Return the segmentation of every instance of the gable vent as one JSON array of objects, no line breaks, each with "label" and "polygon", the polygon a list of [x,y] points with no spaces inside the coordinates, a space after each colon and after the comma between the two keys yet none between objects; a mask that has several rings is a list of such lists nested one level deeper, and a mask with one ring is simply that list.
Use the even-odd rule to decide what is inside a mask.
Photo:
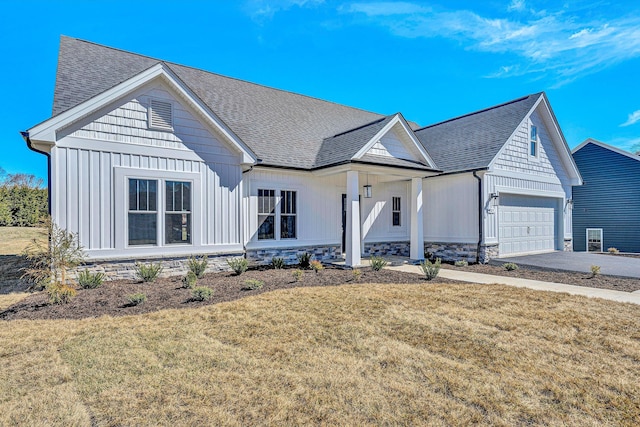
[{"label": "gable vent", "polygon": [[173,130],[173,122],[172,120],[173,116],[172,105],[170,102],[166,102],[157,100],[150,100],[149,117],[149,128],[155,128]]}]

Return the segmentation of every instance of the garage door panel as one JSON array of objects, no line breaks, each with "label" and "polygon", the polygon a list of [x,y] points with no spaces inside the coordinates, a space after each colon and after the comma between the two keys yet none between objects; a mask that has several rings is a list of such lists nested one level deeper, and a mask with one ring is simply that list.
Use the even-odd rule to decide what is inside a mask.
[{"label": "garage door panel", "polygon": [[557,204],[556,199],[548,198],[501,194],[499,209],[499,232],[500,254],[503,255],[555,250],[556,246],[558,228],[556,224],[557,212]]}]

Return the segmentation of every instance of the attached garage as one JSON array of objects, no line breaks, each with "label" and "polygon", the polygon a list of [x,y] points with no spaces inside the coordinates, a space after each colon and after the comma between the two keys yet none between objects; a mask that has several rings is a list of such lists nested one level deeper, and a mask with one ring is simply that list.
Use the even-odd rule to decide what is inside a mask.
[{"label": "attached garage", "polygon": [[551,251],[559,249],[559,214],[558,210],[559,200],[554,198],[506,194],[500,194],[498,211],[499,215],[499,252],[501,256]]}]

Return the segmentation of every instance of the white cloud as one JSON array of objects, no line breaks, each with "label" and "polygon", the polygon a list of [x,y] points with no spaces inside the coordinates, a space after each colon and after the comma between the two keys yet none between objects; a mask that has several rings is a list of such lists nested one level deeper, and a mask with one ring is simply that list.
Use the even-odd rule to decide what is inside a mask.
[{"label": "white cloud", "polygon": [[[436,10],[417,3],[363,2],[341,7],[339,11],[355,14],[363,14],[373,24],[385,27],[396,36],[410,38],[431,38],[440,37],[458,41],[469,49],[490,53],[513,54],[520,58],[518,66],[506,65],[490,77],[501,77],[517,75],[552,75],[559,86],[582,75],[592,73],[632,58],[640,57],[640,17],[632,15],[601,21],[592,19],[585,21],[565,10],[554,12],[544,11],[530,13],[528,21],[516,20],[512,16],[504,17],[483,16],[470,10]],[[509,8],[514,10],[527,7],[523,0],[513,0]]]},{"label": "white cloud", "polygon": [[287,10],[294,6],[302,7],[309,6],[316,6],[325,2],[324,0],[249,0],[245,2],[244,7],[245,11],[254,19],[259,20],[271,19],[278,12]]},{"label": "white cloud", "polygon": [[632,113],[628,115],[628,120],[620,125],[622,127],[630,126],[640,121],[640,110],[637,110]]},{"label": "white cloud", "polygon": [[508,6],[508,10],[511,11],[522,11],[526,9],[526,5],[524,0],[512,0],[511,4]]}]

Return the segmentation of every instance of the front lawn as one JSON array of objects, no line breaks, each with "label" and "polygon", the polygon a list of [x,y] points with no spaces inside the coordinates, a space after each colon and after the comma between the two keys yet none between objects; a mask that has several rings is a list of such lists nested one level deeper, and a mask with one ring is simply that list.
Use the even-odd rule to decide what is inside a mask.
[{"label": "front lawn", "polygon": [[474,423],[490,425],[640,425],[640,331],[637,306],[580,297],[499,286],[501,285],[425,284],[354,285],[285,289],[224,303],[186,310],[165,310],[141,315],[74,320],[19,320],[0,322],[0,425],[314,425],[464,425]]}]

